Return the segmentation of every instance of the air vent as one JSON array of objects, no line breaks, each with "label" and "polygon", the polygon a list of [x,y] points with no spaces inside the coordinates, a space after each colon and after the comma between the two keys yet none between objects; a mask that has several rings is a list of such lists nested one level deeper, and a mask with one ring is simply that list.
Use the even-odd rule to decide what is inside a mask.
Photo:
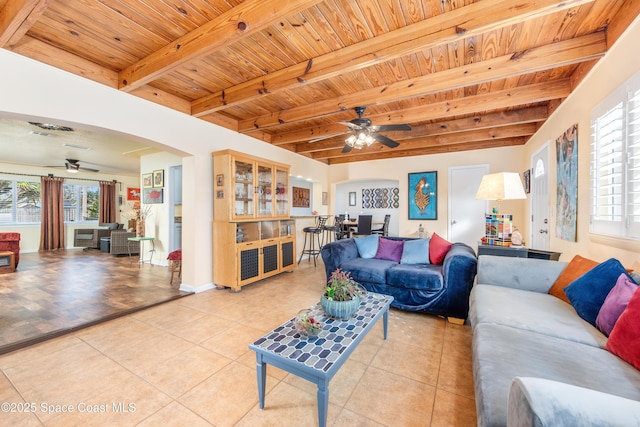
[{"label": "air vent", "polygon": [[90,150],[91,150],[91,148],[84,146],[77,145],[64,143],[62,146],[70,148],[78,149],[87,151]]}]

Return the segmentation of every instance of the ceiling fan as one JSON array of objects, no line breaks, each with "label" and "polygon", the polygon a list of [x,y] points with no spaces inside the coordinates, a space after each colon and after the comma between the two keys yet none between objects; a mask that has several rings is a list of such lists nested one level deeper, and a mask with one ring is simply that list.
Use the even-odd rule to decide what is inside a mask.
[{"label": "ceiling fan", "polygon": [[[79,160],[75,159],[71,159],[67,158],[65,161],[64,167],[68,173],[76,173],[80,171],[78,170],[82,170],[90,172],[100,172],[98,171],[100,170],[91,168],[83,167],[80,166]],[[49,167],[56,168],[60,168],[63,166],[46,166]]]},{"label": "ceiling fan", "polygon": [[370,119],[362,117],[366,108],[365,106],[358,106],[354,108],[359,117],[347,122],[337,122],[348,127],[352,133],[345,141],[345,145],[342,151],[344,153],[350,152],[354,148],[360,149],[366,146],[370,146],[375,141],[379,142],[384,145],[390,148],[398,147],[399,143],[377,132],[392,131],[398,131],[411,130],[411,126],[407,124],[373,125]]}]

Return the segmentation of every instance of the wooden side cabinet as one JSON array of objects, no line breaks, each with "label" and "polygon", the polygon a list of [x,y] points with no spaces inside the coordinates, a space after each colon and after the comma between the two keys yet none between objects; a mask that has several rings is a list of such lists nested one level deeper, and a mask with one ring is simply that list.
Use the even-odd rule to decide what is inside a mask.
[{"label": "wooden side cabinet", "polygon": [[295,222],[291,220],[271,220],[267,221],[236,222],[213,221],[213,283],[219,287],[227,287],[239,292],[243,286],[274,275],[293,269],[295,265]]},{"label": "wooden side cabinet", "polygon": [[214,187],[214,219],[218,221],[238,221],[256,219],[264,219],[289,218],[289,180],[290,166],[283,164],[269,161],[230,150],[224,150],[213,153]]}]

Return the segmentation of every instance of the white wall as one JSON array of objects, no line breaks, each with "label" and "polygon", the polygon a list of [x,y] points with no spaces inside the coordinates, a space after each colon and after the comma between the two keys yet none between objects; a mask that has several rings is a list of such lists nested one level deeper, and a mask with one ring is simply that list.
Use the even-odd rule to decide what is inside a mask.
[{"label": "white wall", "polygon": [[[526,168],[523,158],[524,146],[509,147],[412,157],[336,165],[331,167],[329,176],[330,184],[330,208],[341,206],[345,202],[336,200],[336,194],[340,195],[338,188],[343,189],[343,182],[362,181],[377,182],[381,176],[398,184],[400,191],[400,205],[398,211],[398,235],[403,236],[414,236],[421,222],[429,234],[436,232],[447,239],[448,227],[448,167],[476,164],[489,164],[491,173],[504,171],[521,172]],[[438,171],[438,176],[438,211],[437,220],[408,220],[409,196],[408,173]],[[500,209],[513,214],[516,225],[525,220],[523,201],[503,201]],[[357,213],[361,210],[361,191],[357,196]],[[479,222],[484,222],[484,218],[478,218]],[[490,204],[491,209],[496,204]]]},{"label": "white wall", "polygon": [[[400,209],[389,208],[387,209],[366,209],[362,207],[362,190],[365,188],[382,188],[399,187],[398,181],[390,180],[379,180],[351,181],[336,184],[336,196],[334,214],[348,214],[352,218],[357,218],[359,214],[372,215],[372,222],[383,222],[386,214],[390,214],[391,216],[389,227],[389,235],[398,236]],[[356,196],[356,206],[349,206],[349,193],[355,192]],[[381,228],[376,223],[372,228]]]},{"label": "white wall", "polygon": [[0,116],[72,125],[81,124],[98,131],[110,130],[183,157],[183,289],[205,289],[212,284],[212,236],[213,175],[211,152],[230,148],[291,165],[291,175],[302,175],[326,187],[328,169],[327,165],[161,106],[21,56],[0,48]]},{"label": "white wall", "polygon": [[[640,69],[640,43],[640,18],[636,18],[634,22],[604,57],[591,71],[575,90],[559,107],[527,144],[523,155],[528,165],[531,157],[545,142],[550,141],[550,171],[549,188],[551,212],[549,229],[554,231],[557,217],[555,212],[556,194],[556,171],[555,140],[574,123],[578,123],[578,195],[577,242],[571,242],[554,237],[555,233],[551,230],[550,243],[551,250],[562,252],[561,259],[568,260],[577,254],[600,261],[613,257],[618,258],[625,266],[630,267],[640,259],[637,253],[640,249],[640,243],[634,240],[604,238],[589,232],[590,188],[589,175],[590,151],[590,115],[593,108],[609,94]],[[528,227],[523,233],[526,237],[529,233]]]}]

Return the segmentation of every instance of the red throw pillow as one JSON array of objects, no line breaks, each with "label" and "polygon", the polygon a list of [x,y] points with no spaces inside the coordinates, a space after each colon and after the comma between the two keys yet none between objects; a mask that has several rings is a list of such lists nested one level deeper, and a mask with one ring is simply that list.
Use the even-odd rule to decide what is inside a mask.
[{"label": "red throw pillow", "polygon": [[430,238],[429,249],[429,256],[431,264],[442,264],[446,255],[449,251],[452,246],[452,244],[438,235],[434,232]]},{"label": "red throw pillow", "polygon": [[640,286],[634,293],[624,311],[620,316],[613,329],[606,344],[606,349],[640,370]]}]

